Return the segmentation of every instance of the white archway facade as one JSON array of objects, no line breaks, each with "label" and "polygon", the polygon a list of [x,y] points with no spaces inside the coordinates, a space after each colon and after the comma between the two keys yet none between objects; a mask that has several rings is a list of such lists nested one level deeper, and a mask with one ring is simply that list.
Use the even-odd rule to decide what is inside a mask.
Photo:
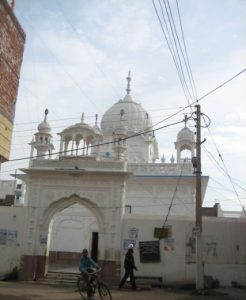
[{"label": "white archway facade", "polygon": [[47,273],[50,234],[52,229],[52,220],[55,215],[65,209],[77,203],[88,209],[93,215],[97,221],[99,238],[98,243],[98,259],[103,267],[107,264],[107,272],[112,274],[112,278],[115,278],[116,267],[120,262],[121,233],[122,219],[124,214],[125,200],[125,183],[127,172],[124,171],[124,163],[117,163],[117,169],[110,169],[100,172],[71,171],[71,168],[61,171],[52,171],[48,168],[36,167],[24,170],[26,174],[23,179],[26,183],[27,192],[26,195],[26,201],[28,208],[28,215],[25,226],[25,248],[23,252],[22,273],[26,279],[30,279],[42,277]]},{"label": "white archway facade", "polygon": [[[104,217],[98,205],[87,199],[79,197],[79,196],[75,194],[67,198],[61,199],[52,203],[46,210],[44,213],[44,227],[42,228],[42,232],[47,231],[47,225],[48,228],[46,255],[45,272],[60,270],[66,272],[67,268],[69,272],[78,272],[78,263],[82,249],[87,248],[91,254],[92,249],[97,253],[96,258],[103,262],[104,244]],[[100,246],[100,251],[93,246],[92,241],[92,235],[96,232]],[[94,226],[92,227],[91,219],[94,219]]]}]

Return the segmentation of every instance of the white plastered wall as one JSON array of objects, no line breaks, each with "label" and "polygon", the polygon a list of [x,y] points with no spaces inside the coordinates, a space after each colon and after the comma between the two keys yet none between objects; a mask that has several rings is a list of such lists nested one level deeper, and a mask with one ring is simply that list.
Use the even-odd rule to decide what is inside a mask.
[{"label": "white plastered wall", "polygon": [[[125,252],[124,247],[124,241],[128,240],[132,240],[136,243],[135,252],[135,260],[138,270],[134,275],[145,276],[157,276],[163,278],[164,285],[182,285],[195,283],[195,274],[196,270],[194,246],[194,237],[191,230],[194,226],[194,221],[182,218],[168,219],[166,225],[171,226],[172,235],[168,240],[160,239],[160,262],[147,262],[149,263],[140,262],[139,241],[153,241],[158,239],[154,237],[154,227],[163,227],[164,217],[143,215],[126,215],[124,219],[122,235],[121,252],[121,265],[123,266]],[[231,286],[233,281],[242,286],[246,286],[246,244],[245,233],[246,219],[238,219],[218,218],[212,217],[204,217],[203,244],[204,272],[204,276],[212,276],[212,278],[218,280],[221,286]],[[133,228],[137,235],[136,239],[131,239],[130,234]],[[124,270],[122,266],[122,274]]]},{"label": "white plastered wall", "polygon": [[19,270],[21,256],[23,251],[23,241],[24,229],[23,224],[26,219],[26,207],[0,207],[0,229],[1,233],[0,242],[0,279],[5,277],[8,274],[12,272],[12,271],[16,266]]}]

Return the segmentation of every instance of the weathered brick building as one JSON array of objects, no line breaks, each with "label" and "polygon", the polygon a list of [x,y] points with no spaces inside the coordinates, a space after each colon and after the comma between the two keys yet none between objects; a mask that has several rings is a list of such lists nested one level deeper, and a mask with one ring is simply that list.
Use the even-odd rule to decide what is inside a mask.
[{"label": "weathered brick building", "polygon": [[10,150],[13,126],[18,89],[19,84],[20,72],[23,56],[25,40],[25,33],[22,28],[12,10],[6,0],[0,0],[0,163],[8,160]]}]

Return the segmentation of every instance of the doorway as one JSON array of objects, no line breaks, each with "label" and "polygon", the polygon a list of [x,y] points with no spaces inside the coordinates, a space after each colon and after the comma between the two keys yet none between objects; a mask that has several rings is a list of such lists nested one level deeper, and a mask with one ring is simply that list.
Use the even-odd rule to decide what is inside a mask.
[{"label": "doorway", "polygon": [[99,237],[98,232],[92,232],[92,237],[91,252],[91,257],[96,263],[98,259],[98,239]]},{"label": "doorway", "polygon": [[93,257],[97,259],[98,253],[98,224],[96,218],[90,210],[79,204],[75,204],[61,211],[54,216],[52,222],[53,222],[50,237],[49,258],[48,271],[76,273],[78,273],[78,264],[81,254],[82,249],[85,248],[89,249],[93,253]]}]

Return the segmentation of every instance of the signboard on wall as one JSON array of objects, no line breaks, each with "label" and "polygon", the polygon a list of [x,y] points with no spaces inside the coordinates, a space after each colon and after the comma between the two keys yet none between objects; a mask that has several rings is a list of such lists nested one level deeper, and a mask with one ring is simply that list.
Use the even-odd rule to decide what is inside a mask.
[{"label": "signboard on wall", "polygon": [[0,245],[6,245],[7,241],[7,230],[3,229],[1,229],[0,232]]},{"label": "signboard on wall", "polygon": [[141,241],[143,242],[139,242],[140,260],[141,263],[156,262],[160,262],[160,242],[158,241]]},{"label": "signboard on wall", "polygon": [[12,246],[16,245],[17,241],[18,232],[16,230],[12,230],[0,229],[0,245],[3,245]]},{"label": "signboard on wall", "polygon": [[172,237],[172,227],[169,225],[162,227],[161,228],[157,227],[154,228],[154,237],[159,239],[163,238],[166,239]]},{"label": "signboard on wall", "polygon": [[158,239],[163,238],[167,238],[168,236],[168,229],[166,228],[154,228],[154,237],[156,238],[160,238]]}]

